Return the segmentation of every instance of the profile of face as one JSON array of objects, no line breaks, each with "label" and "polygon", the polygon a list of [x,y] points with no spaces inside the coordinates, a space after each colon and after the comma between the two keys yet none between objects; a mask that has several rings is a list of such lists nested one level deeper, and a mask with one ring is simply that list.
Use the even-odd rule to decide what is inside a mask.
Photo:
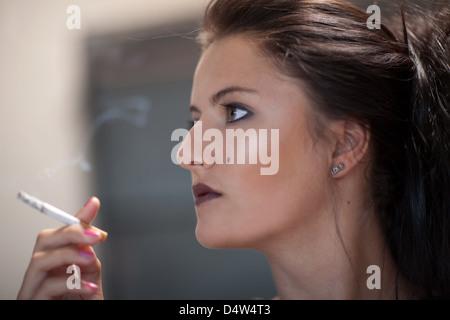
[{"label": "profile of face", "polygon": [[[192,152],[190,161],[180,165],[191,172],[197,219],[196,235],[199,242],[208,248],[251,248],[264,251],[275,248],[280,241],[309,242],[320,233],[315,232],[327,221],[327,191],[325,186],[329,180],[329,171],[332,160],[328,146],[314,137],[311,121],[311,104],[299,80],[286,76],[273,64],[272,60],[263,54],[256,44],[244,36],[237,35],[228,37],[214,42],[203,52],[194,76],[190,108],[192,119],[197,122],[191,130],[219,130],[225,138],[227,129],[257,130],[264,129],[278,129],[278,171],[272,175],[261,175],[261,163],[253,164],[247,163],[241,164],[205,160],[203,152]],[[245,145],[247,156],[255,151],[249,145]],[[211,190],[203,188],[198,185],[207,185]],[[201,151],[209,144],[203,143]],[[227,141],[223,146],[225,152]]]}]

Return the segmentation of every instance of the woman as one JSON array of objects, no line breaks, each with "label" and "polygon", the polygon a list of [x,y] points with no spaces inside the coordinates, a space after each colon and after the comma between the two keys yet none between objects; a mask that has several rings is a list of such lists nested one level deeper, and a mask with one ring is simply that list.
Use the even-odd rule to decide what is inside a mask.
[{"label": "woman", "polygon": [[[262,251],[268,258],[280,299],[400,299],[449,297],[450,291],[450,201],[446,193],[450,186],[450,120],[448,105],[450,77],[449,52],[450,11],[448,3],[434,16],[426,16],[423,23],[401,10],[400,28],[390,30],[383,24],[380,29],[370,29],[367,24],[369,14],[343,1],[323,0],[212,0],[206,11],[204,25],[199,38],[204,50],[194,76],[190,111],[195,124],[179,151],[182,167],[191,171],[197,219],[196,236],[202,245],[212,248],[250,248]],[[99,263],[92,249],[99,237],[77,225],[41,232],[18,298],[72,298],[75,292],[67,288],[65,269],[71,263],[79,264],[83,277],[82,288],[75,293],[81,298],[102,298]],[[226,135],[227,130],[276,129],[279,135],[277,145],[264,151],[278,152],[279,166],[275,175],[261,175],[260,164],[234,164],[234,158],[219,162],[218,149],[205,156],[206,144],[190,153],[195,131],[206,132],[209,128]],[[77,215],[83,220],[90,222],[98,211],[99,201],[93,197]],[[249,158],[256,151],[248,144],[240,147]],[[411,28],[410,23],[420,26],[420,30]],[[223,146],[224,151],[231,142],[226,141]]]}]

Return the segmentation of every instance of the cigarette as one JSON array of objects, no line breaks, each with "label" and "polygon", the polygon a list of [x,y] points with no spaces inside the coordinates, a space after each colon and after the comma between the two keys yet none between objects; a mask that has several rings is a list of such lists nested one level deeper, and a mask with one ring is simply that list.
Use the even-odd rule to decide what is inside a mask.
[{"label": "cigarette", "polygon": [[67,225],[76,224],[81,224],[84,228],[91,229],[98,231],[101,235],[100,241],[105,241],[108,234],[104,231],[88,224],[84,222],[72,215],[66,212],[40,200],[35,197],[29,195],[22,191],[18,193],[18,198],[22,200],[25,203],[45,214],[62,222]]}]

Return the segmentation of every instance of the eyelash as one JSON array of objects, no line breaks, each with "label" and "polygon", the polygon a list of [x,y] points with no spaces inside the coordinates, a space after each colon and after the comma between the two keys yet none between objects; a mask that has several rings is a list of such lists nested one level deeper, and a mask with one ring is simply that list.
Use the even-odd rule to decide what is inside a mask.
[{"label": "eyelash", "polygon": [[[249,109],[239,103],[229,103],[227,104],[226,104],[221,105],[226,109],[227,123],[233,123],[246,118],[252,115],[252,112],[248,110]],[[228,121],[228,111],[232,109],[240,110],[246,112],[246,114],[235,120]]]},{"label": "eyelash", "polygon": [[186,128],[187,130],[191,130],[194,125],[194,121],[190,120],[185,121],[187,122]]},{"label": "eyelash", "polygon": [[[227,123],[232,123],[246,118],[252,115],[253,113],[250,111],[244,106],[239,103],[230,103],[226,104],[220,105],[226,109],[226,112],[233,108],[245,111],[246,113],[245,115],[240,118],[236,120],[230,121],[227,118]],[[195,121],[191,120],[187,120],[187,127],[186,129],[190,130],[195,125]]]}]

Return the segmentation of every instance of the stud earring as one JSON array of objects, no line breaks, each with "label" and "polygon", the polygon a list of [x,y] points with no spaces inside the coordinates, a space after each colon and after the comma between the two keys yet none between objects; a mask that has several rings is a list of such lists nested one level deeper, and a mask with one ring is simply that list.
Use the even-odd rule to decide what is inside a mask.
[{"label": "stud earring", "polygon": [[330,170],[331,175],[335,175],[343,170],[344,170],[345,167],[343,163],[339,163]]}]

